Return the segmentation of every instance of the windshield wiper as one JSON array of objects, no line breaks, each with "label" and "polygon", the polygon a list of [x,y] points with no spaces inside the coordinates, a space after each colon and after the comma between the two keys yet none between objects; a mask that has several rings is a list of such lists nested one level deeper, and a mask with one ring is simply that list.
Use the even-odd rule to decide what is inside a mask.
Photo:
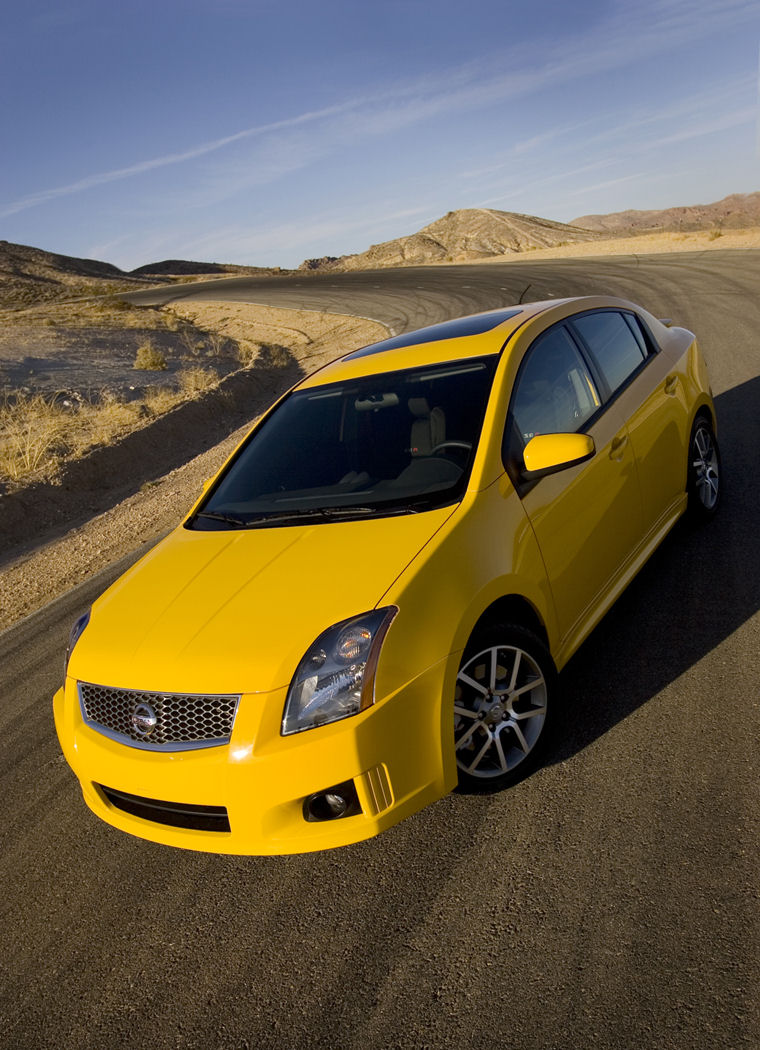
[{"label": "windshield wiper", "polygon": [[279,513],[263,514],[248,520],[245,524],[249,526],[274,523],[292,520],[306,520],[310,519],[325,520],[337,520],[344,517],[366,516],[376,514],[377,508],[366,506],[358,507],[354,506],[344,507],[338,507],[293,509]]},{"label": "windshield wiper", "polygon": [[395,504],[381,503],[363,506],[341,506],[292,509],[288,511],[265,513],[246,519],[239,518],[228,514],[204,511],[198,512],[195,517],[217,520],[241,528],[255,528],[261,526],[280,524],[286,522],[315,520],[320,521],[336,521],[375,516],[397,516],[417,513],[422,509],[428,509],[429,499],[423,497],[405,503]]},{"label": "windshield wiper", "polygon": [[195,517],[207,518],[220,521],[240,527],[245,527],[248,523],[241,519],[230,515],[211,512],[197,512]]}]

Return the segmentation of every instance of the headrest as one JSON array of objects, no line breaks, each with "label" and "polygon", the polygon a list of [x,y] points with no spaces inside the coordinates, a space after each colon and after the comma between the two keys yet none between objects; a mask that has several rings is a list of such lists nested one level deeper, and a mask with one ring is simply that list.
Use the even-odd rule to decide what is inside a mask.
[{"label": "headrest", "polygon": [[418,418],[424,418],[430,416],[430,408],[426,398],[422,397],[408,399],[408,406],[411,413]]}]

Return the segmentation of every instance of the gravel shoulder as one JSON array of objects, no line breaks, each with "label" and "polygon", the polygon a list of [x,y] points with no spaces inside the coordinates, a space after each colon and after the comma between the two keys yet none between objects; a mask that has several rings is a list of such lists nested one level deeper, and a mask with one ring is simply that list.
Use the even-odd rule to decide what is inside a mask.
[{"label": "gravel shoulder", "polygon": [[[145,483],[140,491],[76,528],[45,543],[45,537],[32,538],[29,549],[0,569],[0,630],[6,628],[146,542],[155,541],[177,524],[196,499],[204,480],[216,472],[258,417],[254,418],[220,442],[159,479]],[[217,330],[231,338],[252,343],[274,343],[287,349],[307,374],[351,349],[386,337],[389,331],[381,324],[363,319],[305,310],[284,310],[231,302],[173,304],[172,309],[205,328]],[[193,433],[186,434],[189,453],[193,450]],[[86,511],[88,496],[82,494],[82,509]],[[271,402],[280,392],[271,389]]]}]

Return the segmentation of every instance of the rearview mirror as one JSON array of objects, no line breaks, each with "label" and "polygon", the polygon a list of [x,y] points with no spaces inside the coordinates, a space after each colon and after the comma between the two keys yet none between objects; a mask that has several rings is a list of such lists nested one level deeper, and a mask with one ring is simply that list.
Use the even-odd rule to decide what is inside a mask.
[{"label": "rearview mirror", "polygon": [[595,445],[593,440],[589,435],[574,433],[535,435],[526,445],[523,453],[526,473],[530,479],[554,473],[586,461],[595,454]]}]

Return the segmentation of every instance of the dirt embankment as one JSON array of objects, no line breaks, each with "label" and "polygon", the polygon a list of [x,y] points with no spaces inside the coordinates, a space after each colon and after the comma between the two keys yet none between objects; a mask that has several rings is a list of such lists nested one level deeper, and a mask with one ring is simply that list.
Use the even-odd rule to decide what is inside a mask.
[{"label": "dirt embankment", "polygon": [[218,469],[258,416],[299,378],[349,350],[388,337],[385,327],[373,321],[309,311],[287,311],[236,303],[191,303],[172,308],[205,329],[218,331],[242,344],[275,346],[280,352],[258,357],[254,366],[230,374],[216,389],[180,405],[148,425],[87,456],[67,463],[55,481],[43,481],[0,497],[0,629],[5,628],[139,546],[141,542],[153,540],[178,523],[199,494],[203,481]]}]

